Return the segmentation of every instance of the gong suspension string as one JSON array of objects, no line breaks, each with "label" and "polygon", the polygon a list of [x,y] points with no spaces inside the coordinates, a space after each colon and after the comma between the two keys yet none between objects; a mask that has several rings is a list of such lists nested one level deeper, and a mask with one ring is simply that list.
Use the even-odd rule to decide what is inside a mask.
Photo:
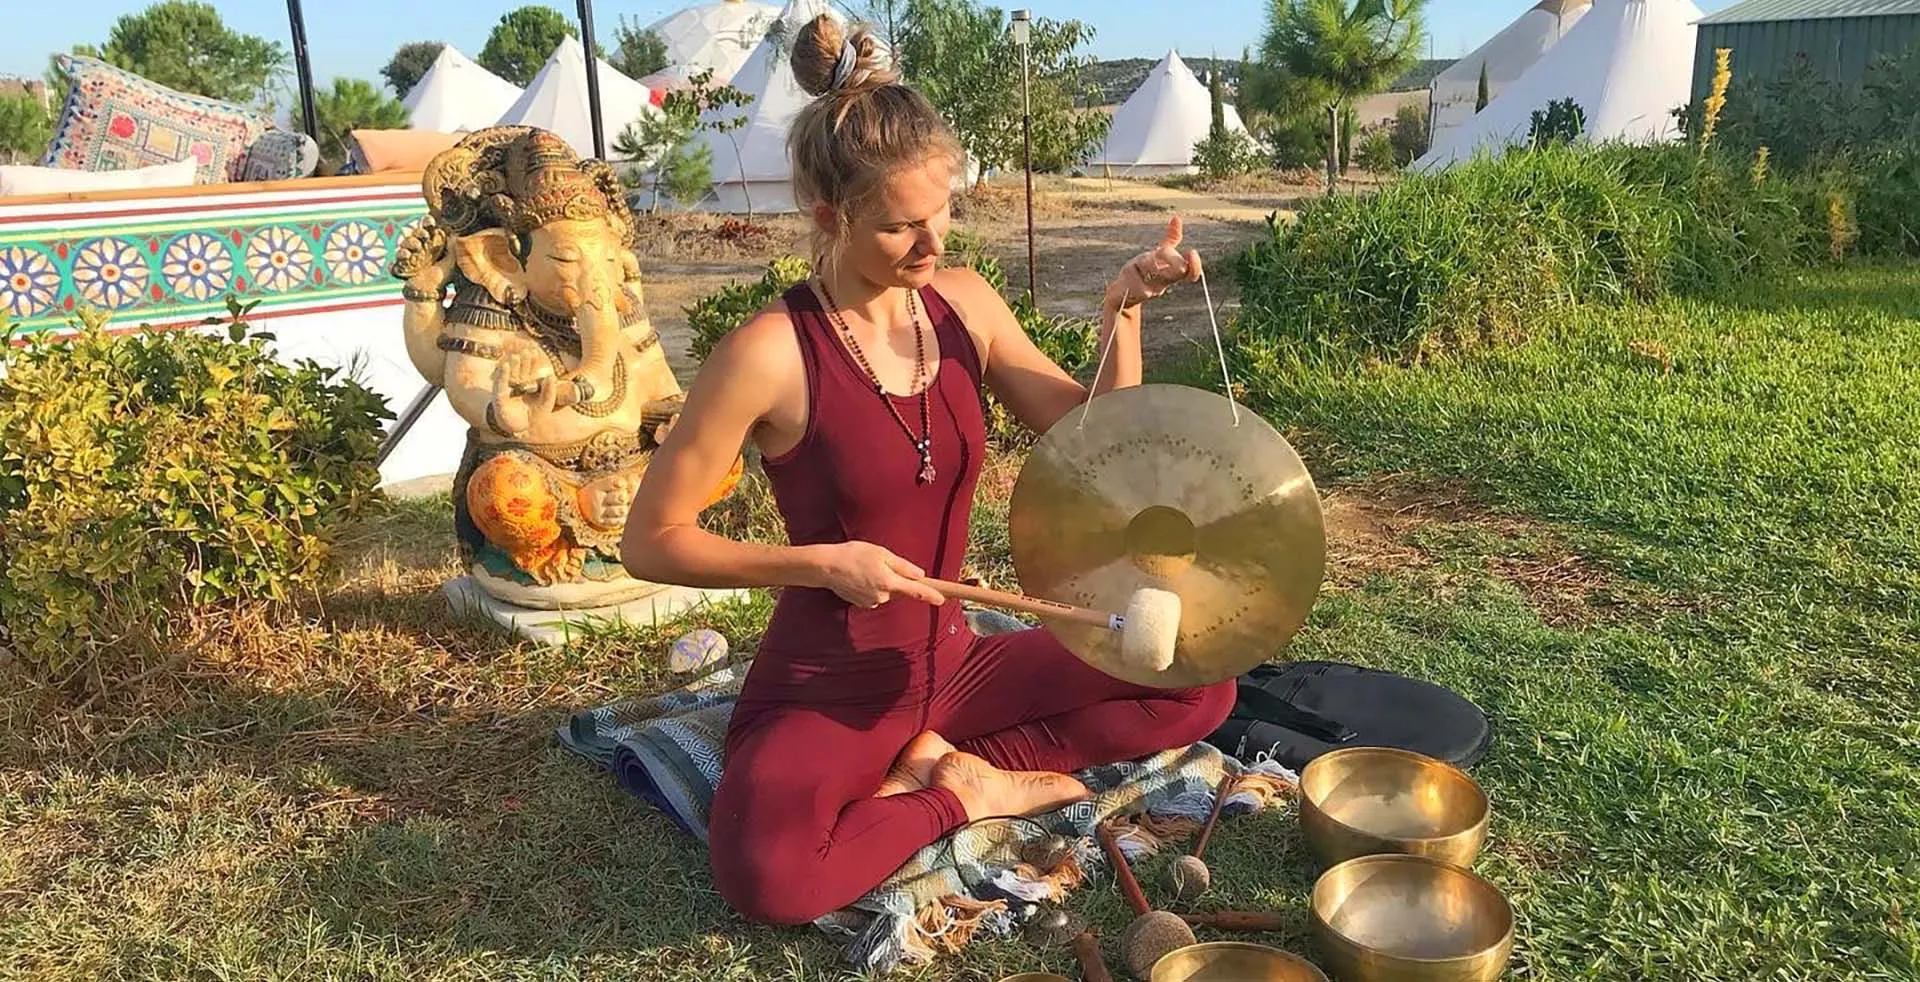
[{"label": "gong suspension string", "polygon": [[[1214,304],[1211,297],[1205,269],[1203,264],[1199,277],[1207,309],[1211,331],[1222,371],[1224,392],[1231,408],[1234,428],[1239,427],[1238,405],[1233,396],[1232,384],[1221,333],[1218,327]],[[1118,331],[1110,332],[1101,354],[1094,378],[1095,385],[1103,372]],[[1084,405],[1079,427],[1084,428],[1093,398],[1091,391]],[[1130,299],[1130,289],[1123,295],[1122,306]]]}]

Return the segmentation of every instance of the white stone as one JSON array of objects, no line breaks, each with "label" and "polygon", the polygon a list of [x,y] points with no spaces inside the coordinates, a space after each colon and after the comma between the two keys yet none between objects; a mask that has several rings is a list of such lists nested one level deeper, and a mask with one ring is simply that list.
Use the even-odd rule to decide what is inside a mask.
[{"label": "white stone", "polygon": [[609,627],[622,623],[638,627],[655,627],[701,605],[747,601],[751,592],[744,590],[714,590],[669,586],[639,598],[608,606],[567,610],[539,610],[510,605],[487,594],[469,576],[463,576],[449,581],[442,590],[457,615],[486,621],[508,633],[548,647],[561,646],[588,629]]}]

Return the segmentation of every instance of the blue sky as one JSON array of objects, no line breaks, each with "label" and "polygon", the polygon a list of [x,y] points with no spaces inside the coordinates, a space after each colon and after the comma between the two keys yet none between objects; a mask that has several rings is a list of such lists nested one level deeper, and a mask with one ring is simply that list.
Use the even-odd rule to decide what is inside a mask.
[{"label": "blue sky", "polygon": [[[524,0],[305,0],[309,48],[317,82],[324,86],[335,75],[359,76],[379,82],[378,70],[400,44],[413,40],[445,40],[476,57],[495,21]],[[1007,9],[1025,3],[1039,17],[1085,20],[1097,29],[1092,52],[1102,58],[1159,56],[1173,46],[1185,55],[1233,57],[1258,39],[1267,0],[1017,0],[999,5]],[[40,75],[51,52],[82,42],[100,43],[118,16],[145,8],[146,0],[55,0],[34,17],[5,16],[6,29],[0,32],[0,74]],[[1435,57],[1463,55],[1530,6],[1536,0],[1428,0],[1428,23]],[[212,0],[231,27],[291,44],[283,0]],[[646,24],[694,0],[595,0],[596,32],[608,37],[622,14]],[[1695,0],[1709,13],[1732,0]],[[0,0],[0,9],[36,4],[36,0]],[[548,0],[549,5],[571,14],[574,0]],[[853,0],[854,10],[865,9],[862,0]]]}]

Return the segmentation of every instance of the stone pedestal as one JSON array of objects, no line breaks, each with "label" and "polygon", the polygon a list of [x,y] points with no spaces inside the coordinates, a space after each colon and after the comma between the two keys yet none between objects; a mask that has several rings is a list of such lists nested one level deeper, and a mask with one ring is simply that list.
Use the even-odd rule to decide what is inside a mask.
[{"label": "stone pedestal", "polygon": [[548,647],[561,646],[591,628],[607,628],[621,623],[650,628],[703,604],[743,602],[751,595],[745,590],[714,590],[669,586],[627,602],[598,607],[567,610],[540,610],[508,604],[489,595],[468,576],[462,576],[448,582],[442,590],[456,614],[489,623],[507,633]]}]

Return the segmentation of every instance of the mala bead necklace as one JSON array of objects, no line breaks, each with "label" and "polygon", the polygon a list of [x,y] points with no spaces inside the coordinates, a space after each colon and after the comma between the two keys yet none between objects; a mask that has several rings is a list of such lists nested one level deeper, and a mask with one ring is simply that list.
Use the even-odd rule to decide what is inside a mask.
[{"label": "mala bead necklace", "polygon": [[[931,484],[937,475],[932,460],[929,398],[930,384],[918,392],[922,435],[917,436],[895,406],[866,358],[857,340],[845,321],[825,282],[822,278],[819,282],[821,293],[826,298],[830,318],[841,333],[859,365],[864,370],[879,396],[913,445],[920,458],[919,484]],[[915,335],[915,368],[914,382],[917,386],[927,373],[927,366],[924,333],[921,328],[915,292],[909,290],[907,297],[908,311]]]}]

